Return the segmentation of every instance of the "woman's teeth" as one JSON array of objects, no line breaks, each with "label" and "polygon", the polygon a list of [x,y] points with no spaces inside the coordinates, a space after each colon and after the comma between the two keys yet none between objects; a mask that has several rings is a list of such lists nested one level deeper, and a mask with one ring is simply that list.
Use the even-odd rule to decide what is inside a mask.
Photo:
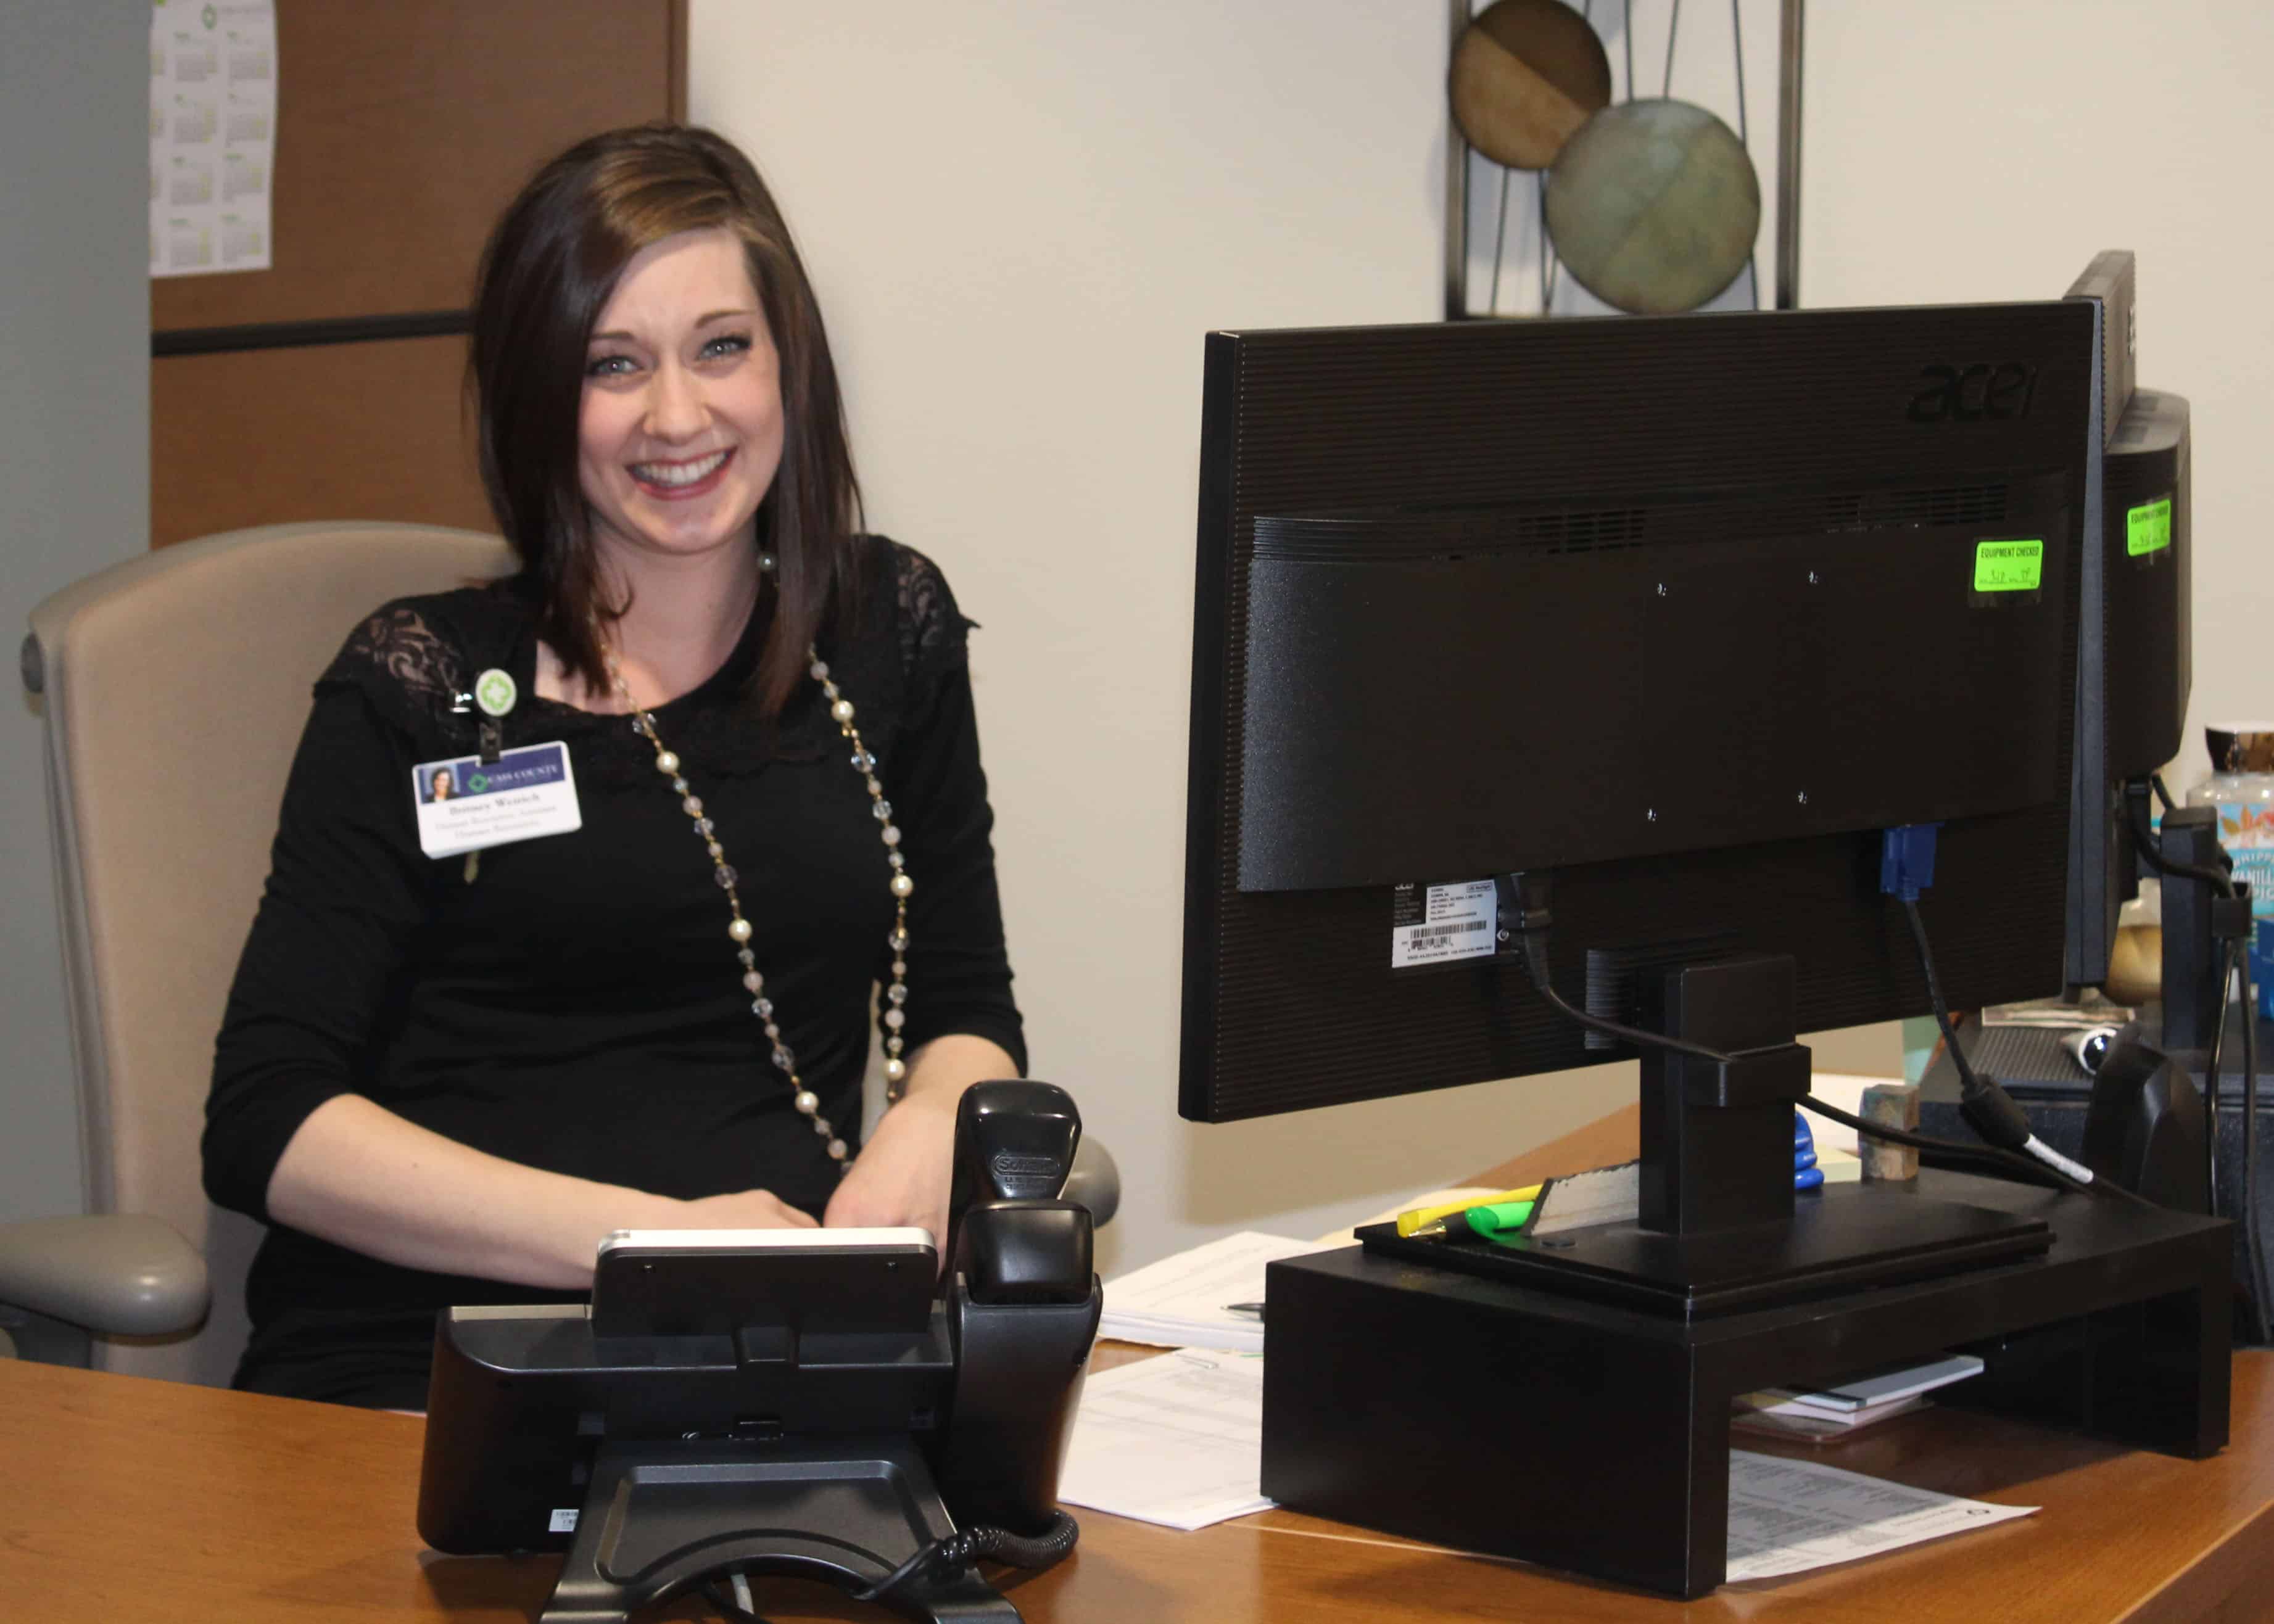
[{"label": "woman's teeth", "polygon": [[635,477],[642,482],[665,486],[682,486],[694,484],[706,477],[722,465],[730,453],[722,451],[692,462],[660,464],[635,464],[630,470]]}]

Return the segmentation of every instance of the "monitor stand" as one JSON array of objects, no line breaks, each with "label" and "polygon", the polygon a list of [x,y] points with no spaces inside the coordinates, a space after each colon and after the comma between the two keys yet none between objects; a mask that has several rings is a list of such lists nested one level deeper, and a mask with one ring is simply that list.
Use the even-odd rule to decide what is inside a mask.
[{"label": "monitor stand", "polygon": [[1643,1222],[1581,1231],[1520,1249],[1398,1239],[1392,1225],[1359,1229],[1362,1246],[1287,1259],[1269,1266],[1261,1492],[1290,1508],[1463,1549],[1540,1562],[1674,1596],[1705,1595],[1726,1575],[1732,1402],[1767,1386],[1830,1386],[1877,1367],[1963,1349],[1985,1359],[1984,1374],[1937,1394],[1938,1402],[2027,1417],[2181,1455],[2206,1456],[2225,1446],[2230,1417],[2229,1229],[2224,1222],[2003,1180],[1928,1169],[1909,1187],[1841,1186],[1796,1199],[1791,1186],[1791,1084],[1805,1080],[1805,1052],[1791,1042],[1788,959],[1679,970],[1664,1029],[1739,1057],[1734,1067],[1676,1060],[1645,1069]]},{"label": "monitor stand", "polygon": [[2045,1252],[2052,1233],[2042,1218],[1921,1193],[1914,1185],[1839,1184],[1796,1197],[1792,1173],[1793,1110],[1810,1086],[1809,1050],[1794,1041],[1795,966],[1788,956],[1742,955],[1670,968],[1651,1011],[1666,1034],[1733,1056],[1728,1065],[1653,1048],[1642,1051],[1640,1208],[1637,1220],[1509,1244],[1477,1245],[1399,1238],[1389,1224],[1359,1230],[1361,1243],[1385,1254],[1489,1278],[1684,1319],[1751,1310],[2016,1261]]}]

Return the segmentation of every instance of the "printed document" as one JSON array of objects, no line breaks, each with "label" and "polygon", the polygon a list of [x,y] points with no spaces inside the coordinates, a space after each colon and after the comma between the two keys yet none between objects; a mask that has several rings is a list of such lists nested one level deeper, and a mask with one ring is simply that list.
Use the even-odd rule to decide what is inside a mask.
[{"label": "printed document", "polygon": [[2038,1508],[1993,1504],[1913,1488],[1818,1464],[1745,1451],[1732,1451],[1727,1578],[1731,1582],[1781,1576],[1825,1567],[2030,1515]]},{"label": "printed document", "polygon": [[1100,1336],[1171,1347],[1203,1347],[1257,1353],[1264,1347],[1264,1327],[1260,1318],[1231,1311],[1226,1304],[1261,1303],[1265,1296],[1265,1267],[1269,1261],[1321,1250],[1321,1244],[1254,1232],[1239,1232],[1137,1269],[1105,1283]]},{"label": "printed document", "polygon": [[1259,1492],[1262,1363],[1261,1357],[1185,1350],[1090,1376],[1085,1383],[1059,1484],[1059,1498],[1066,1503],[1187,1530],[1271,1507]]}]

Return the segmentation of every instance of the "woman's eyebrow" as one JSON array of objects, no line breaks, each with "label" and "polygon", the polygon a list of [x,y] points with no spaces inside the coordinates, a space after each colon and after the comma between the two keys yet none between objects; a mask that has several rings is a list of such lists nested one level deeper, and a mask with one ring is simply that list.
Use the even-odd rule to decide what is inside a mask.
[{"label": "woman's eyebrow", "polygon": [[[718,321],[752,317],[756,312],[746,307],[710,312],[698,318],[694,326],[700,327]],[[606,342],[637,342],[636,335],[627,331],[612,330],[592,334],[589,342],[592,343]]]}]

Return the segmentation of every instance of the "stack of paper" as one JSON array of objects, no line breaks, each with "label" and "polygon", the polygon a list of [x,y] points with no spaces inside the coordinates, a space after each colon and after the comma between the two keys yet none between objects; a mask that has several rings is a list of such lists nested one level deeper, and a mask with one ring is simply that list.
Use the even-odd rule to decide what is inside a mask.
[{"label": "stack of paper", "polygon": [[1971,1356],[1957,1355],[1885,1369],[1827,1389],[1766,1389],[1739,1399],[1732,1425],[1743,1431],[1821,1442],[1849,1434],[1924,1405],[1925,1393],[1976,1374],[1983,1368],[1983,1360]]},{"label": "stack of paper", "polygon": [[1319,1243],[1242,1231],[1141,1267],[1106,1283],[1100,1336],[1168,1347],[1197,1347],[1255,1353],[1264,1347],[1264,1324],[1254,1312],[1237,1312],[1230,1304],[1260,1304],[1265,1297],[1265,1268],[1268,1262],[1321,1250]]},{"label": "stack of paper", "polygon": [[[1064,1503],[1189,1530],[1271,1507],[1259,1491],[1263,1358],[1185,1350],[1092,1375],[1085,1383],[1058,1487]],[[1727,1578],[1733,1582],[1767,1578],[1842,1562],[2029,1514],[2033,1507],[1996,1505],[1918,1489],[1807,1463],[1733,1449],[1730,1457]]]},{"label": "stack of paper", "polygon": [[1060,1478],[1058,1497],[1067,1503],[1189,1530],[1272,1506],[1259,1492],[1262,1362],[1260,1357],[1186,1350],[1100,1372],[1087,1379]]}]

